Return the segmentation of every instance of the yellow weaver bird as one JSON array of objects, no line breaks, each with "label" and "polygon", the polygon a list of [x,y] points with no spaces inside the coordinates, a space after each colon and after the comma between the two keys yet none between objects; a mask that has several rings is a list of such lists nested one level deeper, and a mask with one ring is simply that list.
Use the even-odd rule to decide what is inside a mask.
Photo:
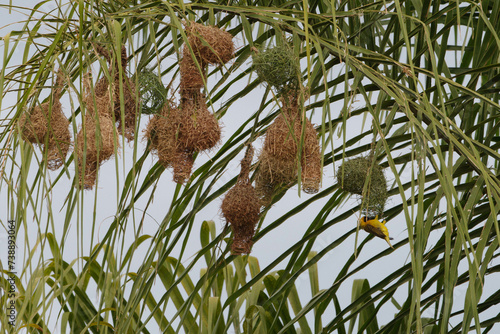
[{"label": "yellow weaver bird", "polygon": [[391,248],[393,248],[390,242],[393,238],[389,238],[389,233],[387,228],[385,225],[386,221],[380,222],[377,215],[375,218],[369,218],[365,216],[359,219],[359,223],[360,227],[367,232],[385,240]]}]

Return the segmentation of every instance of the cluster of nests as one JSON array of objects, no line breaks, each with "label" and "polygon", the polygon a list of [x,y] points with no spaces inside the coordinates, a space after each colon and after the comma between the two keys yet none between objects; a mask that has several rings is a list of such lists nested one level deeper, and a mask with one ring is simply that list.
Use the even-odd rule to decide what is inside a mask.
[{"label": "cluster of nests", "polygon": [[81,176],[80,183],[84,189],[92,189],[95,183],[99,166],[112,157],[119,147],[119,142],[114,134],[114,128],[130,142],[134,139],[137,115],[139,110],[135,84],[126,74],[127,58],[126,48],[122,45],[120,56],[113,60],[108,50],[96,43],[94,46],[98,54],[107,60],[109,77],[105,76],[98,80],[93,88],[90,72],[84,78],[83,110],[83,121],[76,138],[75,149],[79,172]]},{"label": "cluster of nests", "polygon": [[[109,77],[103,77],[93,86],[90,72],[83,77],[84,88],[81,111],[83,121],[75,140],[75,158],[77,159],[80,178],[78,185],[85,189],[92,189],[95,184],[97,173],[100,165],[111,158],[119,145],[114,135],[114,128],[129,141],[133,141],[138,111],[138,100],[134,83],[126,74],[127,59],[126,48],[122,47],[120,56],[114,62],[107,49],[99,45],[94,45],[96,52],[107,60]],[[72,144],[69,128],[69,121],[63,113],[60,101],[63,83],[63,77],[61,69],[58,74],[53,93],[48,101],[24,113],[19,120],[21,139],[39,145],[47,156],[48,169],[55,170],[63,165],[68,152]]]},{"label": "cluster of nests", "polygon": [[[113,58],[108,50],[99,45],[94,45],[95,51],[107,61],[109,75],[102,78],[93,86],[90,72],[83,77],[84,89],[82,108],[83,121],[75,140],[75,154],[80,175],[79,184],[87,190],[94,186],[99,167],[117,151],[119,143],[115,135],[115,130],[129,141],[133,140],[139,110],[146,114],[154,114],[147,127],[145,137],[149,143],[148,149],[155,154],[162,165],[173,169],[174,181],[178,183],[186,183],[191,175],[195,153],[212,149],[220,142],[221,130],[217,118],[208,109],[207,100],[202,91],[206,84],[208,65],[223,65],[234,57],[234,46],[231,34],[216,27],[186,22],[188,41],[184,47],[180,64],[180,103],[176,105],[166,97],[167,93],[160,80],[148,69],[139,76],[139,94],[131,78],[126,76],[127,57],[125,47],[121,49],[121,54]],[[281,112],[267,131],[256,174],[256,188],[252,186],[249,175],[254,149],[249,145],[245,156],[241,163],[241,171],[236,185],[226,195],[222,204],[222,213],[233,229],[232,250],[234,254],[249,253],[261,206],[269,205],[277,189],[283,187],[287,188],[300,180],[302,189],[308,193],[315,193],[319,190],[322,173],[321,152],[315,128],[305,116],[303,105],[306,93],[300,82],[300,66],[292,50],[284,46],[269,49],[254,56],[254,67],[260,79],[275,89],[280,101]],[[49,169],[58,168],[63,164],[71,143],[68,121],[61,110],[60,97],[63,78],[59,75],[56,84],[57,88],[49,101],[27,113],[20,119],[23,139],[43,146],[49,160]]]},{"label": "cluster of nests", "polygon": [[267,130],[263,149],[259,157],[259,167],[256,177],[256,189],[263,205],[269,205],[276,190],[283,187],[287,188],[297,181],[300,174],[302,191],[312,194],[319,191],[322,174],[321,151],[316,131],[310,120],[304,115],[303,102],[306,97],[305,89],[299,83],[300,69],[298,62],[292,50],[285,46],[279,46],[257,54],[253,58],[254,66],[261,81],[265,81],[277,91],[280,95],[281,112]]},{"label": "cluster of nests", "polygon": [[302,103],[305,99],[305,91],[301,86],[299,81],[300,71],[298,61],[291,50],[284,46],[269,49],[259,53],[253,57],[254,67],[260,79],[273,87],[280,96],[281,112],[267,130],[264,145],[259,157],[258,169],[256,173],[256,188],[252,186],[248,176],[253,154],[251,145],[247,150],[246,154],[241,163],[241,171],[236,184],[226,195],[222,203],[221,210],[224,217],[231,225],[233,233],[232,253],[236,255],[251,253],[252,240],[259,218],[261,206],[266,206],[270,204],[277,189],[282,187],[287,188],[297,182],[300,174],[302,190],[307,193],[316,193],[319,189],[322,175],[321,152],[316,130],[310,121],[304,116]]},{"label": "cluster of nests", "polygon": [[212,149],[219,143],[221,136],[221,130],[217,119],[214,114],[209,111],[206,98],[202,92],[206,82],[206,70],[208,65],[222,65],[233,58],[234,46],[231,34],[215,26],[206,26],[193,22],[187,22],[186,27],[186,32],[188,36],[188,43],[184,46],[182,57],[180,61],[180,102],[178,107],[168,100],[163,107],[150,121],[146,130],[146,137],[149,141],[149,149],[158,156],[159,161],[164,167],[173,167],[174,181],[178,183],[184,183],[188,181],[191,175],[195,153]]},{"label": "cluster of nests", "polygon": [[384,208],[388,197],[387,186],[387,182],[382,167],[373,161],[373,154],[366,157],[359,157],[347,160],[338,168],[337,175],[337,180],[344,190],[353,194],[360,196],[361,202],[361,210],[366,217],[370,217],[383,216]]}]

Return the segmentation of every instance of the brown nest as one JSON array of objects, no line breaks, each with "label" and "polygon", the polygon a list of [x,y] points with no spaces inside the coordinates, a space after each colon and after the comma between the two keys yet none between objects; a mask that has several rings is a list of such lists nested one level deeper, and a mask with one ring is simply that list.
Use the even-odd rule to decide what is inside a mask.
[{"label": "brown nest", "polygon": [[190,46],[191,46],[196,57],[204,63],[208,64],[221,65],[232,59],[234,55],[234,44],[232,41],[233,36],[229,33],[215,26],[207,26],[194,22],[189,22],[186,26],[186,31],[188,34],[188,39]]},{"label": "brown nest", "polygon": [[189,98],[184,97],[181,107],[177,108],[167,103],[162,110],[151,119],[147,127],[145,136],[150,142],[150,151],[158,156],[160,162],[166,167],[174,167],[174,180],[178,183],[184,183],[189,179],[193,164],[193,153],[211,149],[220,142],[221,132],[220,127],[217,120],[213,114],[208,111],[205,99],[200,92],[192,92]]},{"label": "brown nest", "polygon": [[161,164],[166,167],[171,167],[174,160],[176,150],[176,146],[173,119],[178,118],[176,116],[179,112],[177,108],[169,103],[167,103],[160,111],[151,118],[146,128],[145,137],[149,142],[149,149],[153,154],[157,155]]},{"label": "brown nest", "polygon": [[71,145],[71,135],[69,129],[69,122],[62,110],[62,106],[60,102],[60,98],[62,90],[63,78],[61,69],[58,73],[55,85],[56,88],[52,95],[52,101],[45,102],[40,105],[35,107],[30,111],[22,115],[19,120],[21,127],[21,136],[24,140],[41,146],[43,151],[47,156],[47,162],[49,170],[55,170],[62,166]]},{"label": "brown nest", "polygon": [[253,148],[249,146],[244,158],[241,163],[241,171],[236,184],[233,188],[229,190],[224,199],[221,207],[222,213],[227,222],[230,223],[233,233],[232,253],[237,255],[250,253],[252,245],[252,239],[254,235],[256,226],[258,222],[260,213],[260,206],[259,199],[249,179],[249,172],[253,154]]},{"label": "brown nest", "polygon": [[[175,107],[166,104],[163,109],[151,119],[147,127],[145,136],[150,142],[150,151],[158,156],[160,163],[166,167],[173,167],[174,177],[174,181],[178,183],[184,183],[189,179],[193,165],[194,160],[193,158],[194,152],[208,149],[214,146],[220,140],[220,129],[216,120],[208,110],[190,114],[186,110]],[[218,131],[212,131],[215,125]]]},{"label": "brown nest", "polygon": [[191,151],[201,151],[208,150],[214,147],[219,143],[221,136],[221,131],[217,118],[208,109],[205,97],[199,92],[194,92],[189,95],[189,98],[183,97],[181,107],[176,115],[175,124],[176,122],[175,137],[176,135],[177,146],[184,148]]},{"label": "brown nest", "polygon": [[256,183],[256,187],[264,206],[269,204],[274,190],[279,186],[288,187],[297,181],[299,166],[298,159],[299,147],[301,147],[300,161],[302,188],[306,193],[316,193],[319,189],[322,172],[321,163],[321,153],[316,131],[311,122],[305,117],[305,125],[299,112],[298,99],[298,92],[282,97],[283,111],[275,120],[267,130],[263,149],[259,158],[260,163]]},{"label": "brown nest", "polygon": [[256,193],[259,199],[260,206],[267,206],[272,203],[272,199],[277,188],[277,184],[273,182],[272,178],[272,174],[268,166],[262,164],[262,154],[259,158],[260,162],[259,163],[259,168],[256,174],[255,187]]},{"label": "brown nest", "polygon": [[180,85],[181,102],[179,107],[173,107],[168,103],[150,121],[147,127],[145,136],[150,142],[150,151],[158,156],[160,162],[166,167],[173,167],[174,173],[174,182],[183,183],[189,180],[194,160],[194,153],[211,149],[219,143],[221,136],[221,130],[217,119],[208,109],[205,98],[200,90],[204,87],[206,66],[210,63],[221,64],[232,58],[234,48],[231,35],[217,28],[205,26],[190,22],[186,28],[188,34],[189,44],[193,49],[193,54],[190,50],[188,45],[184,46],[182,58],[180,62],[180,72],[181,76]]},{"label": "brown nest", "polygon": [[113,131],[114,125],[110,115],[112,108],[111,99],[109,89],[106,95],[100,96],[92,94],[90,87],[90,79],[86,76],[84,83],[86,90],[83,100],[86,110],[82,125],[77,135],[75,153],[78,160],[79,170],[81,177],[80,183],[84,189],[92,189],[95,183],[97,171],[100,165],[111,158],[118,147],[118,142],[115,143]]},{"label": "brown nest", "polygon": [[198,91],[203,88],[206,81],[206,64],[202,60],[193,58],[193,57],[186,45],[183,49],[183,55],[180,61],[180,76],[181,74],[180,87],[181,91],[197,90]]},{"label": "brown nest", "polygon": [[188,150],[183,150],[178,148],[174,153],[174,157],[172,162],[173,172],[174,174],[173,179],[175,183],[181,184],[186,183],[189,179],[191,175],[192,169],[194,162],[193,152]]},{"label": "brown nest", "polygon": [[[122,44],[120,59],[120,64],[116,58],[113,66],[108,69],[110,74],[113,75],[113,83],[110,88],[109,80],[105,77],[101,78],[96,85],[95,90],[96,96],[104,96],[107,90],[113,89],[113,107],[111,111],[112,115],[117,123],[117,130],[129,141],[134,140],[136,120],[139,114],[139,103],[134,82],[126,75],[127,71],[126,69],[128,61],[126,49]],[[106,59],[111,67],[112,61],[109,51],[96,43],[94,46],[97,52]],[[123,103],[123,114],[122,111],[122,101]],[[121,79],[120,76],[120,69],[121,71]],[[122,94],[119,93],[121,89]]]},{"label": "brown nest", "polygon": [[305,130],[305,134],[303,146],[303,153],[301,163],[301,172],[302,190],[309,194],[313,194],[319,191],[322,176],[321,155],[321,151],[316,130],[310,121],[306,118]]}]

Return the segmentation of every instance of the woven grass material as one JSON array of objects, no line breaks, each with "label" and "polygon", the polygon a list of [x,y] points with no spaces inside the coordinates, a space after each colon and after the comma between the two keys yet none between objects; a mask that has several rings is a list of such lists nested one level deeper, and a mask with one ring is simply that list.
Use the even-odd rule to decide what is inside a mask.
[{"label": "woven grass material", "polygon": [[319,189],[322,174],[321,161],[321,153],[316,131],[313,125],[306,117],[303,122],[299,109],[298,100],[299,92],[282,99],[282,112],[275,120],[267,130],[263,149],[259,158],[260,163],[256,183],[256,188],[264,206],[269,205],[272,193],[278,186],[288,187],[297,181],[299,166],[298,158],[299,147],[302,148],[300,164],[301,172],[302,189],[307,193],[316,193]]},{"label": "woven grass material", "polygon": [[160,111],[167,101],[167,90],[156,73],[149,69],[144,69],[138,74],[139,91],[141,103],[141,113],[150,115],[151,114],[155,114]]},{"label": "woven grass material", "polygon": [[194,22],[187,22],[185,29],[188,35],[188,41],[197,59],[201,60],[205,64],[221,65],[231,60],[234,56],[234,45],[231,34],[215,26],[207,26]]},{"label": "woven grass material", "polygon": [[209,111],[206,102],[206,98],[199,92],[191,92],[188,97],[184,94],[179,111],[176,115],[177,119],[174,120],[176,124],[175,133],[178,146],[193,151],[200,151],[209,150],[216,146],[220,141],[221,135],[221,130],[218,122],[214,114]]},{"label": "woven grass material", "polygon": [[303,154],[301,158],[301,185],[302,189],[305,193],[312,194],[319,192],[322,175],[321,154],[321,150],[317,136],[316,130],[311,122],[306,118],[304,142],[303,145]]},{"label": "woven grass material", "polygon": [[169,103],[166,104],[162,110],[152,118],[148,124],[145,137],[150,141],[150,151],[158,156],[160,162],[166,167],[173,167],[174,171],[174,181],[178,183],[184,183],[189,179],[193,165],[193,157],[194,153],[211,149],[219,143],[221,135],[220,127],[214,115],[210,113],[206,105],[206,100],[200,92],[193,92],[190,99],[184,98],[180,107],[176,107]]},{"label": "woven grass material", "polygon": [[180,73],[181,77],[180,84],[180,88],[181,92],[192,91],[198,91],[203,88],[206,81],[206,72],[207,64],[200,59],[193,58],[193,57],[187,46],[184,46],[180,63]]},{"label": "woven grass material", "polygon": [[149,142],[149,151],[153,154],[157,155],[161,164],[166,167],[171,167],[172,155],[175,150],[175,137],[167,135],[169,132],[169,117],[172,109],[169,104],[165,104],[161,111],[154,115],[150,120],[145,131],[145,137]]},{"label": "woven grass material", "polygon": [[269,85],[275,87],[280,92],[287,90],[294,90],[298,87],[300,72],[299,62],[292,49],[287,46],[279,46],[272,48],[270,48],[253,56],[253,66],[260,80],[268,83]]},{"label": "woven grass material", "polygon": [[[362,208],[366,216],[374,217],[377,215],[382,216],[388,196],[387,191],[387,182],[382,167],[377,164],[372,164],[372,159],[369,155],[368,157],[360,157],[347,160],[339,167],[336,176],[339,183],[345,191],[361,196],[362,200]],[[369,182],[365,194],[363,191],[366,182]]]},{"label": "woven grass material", "polygon": [[[117,123],[118,132],[124,136],[129,141],[133,140],[135,135],[135,128],[136,122],[139,112],[139,104],[135,84],[126,74],[126,69],[128,62],[126,47],[122,45],[120,57],[122,75],[120,79],[120,71],[118,59],[113,62],[108,50],[98,44],[94,44],[97,53],[105,58],[110,66],[109,73],[113,75],[113,84],[109,85],[109,80],[105,77],[101,78],[98,82],[95,88],[96,96],[104,96],[106,90],[112,89],[113,93],[113,107],[111,111],[112,115]],[[122,115],[122,100],[123,102],[123,118]],[[122,94],[120,94],[120,87],[122,90]]]},{"label": "woven grass material", "polygon": [[147,127],[145,136],[150,142],[149,147],[151,152],[157,155],[161,164],[167,167],[173,167],[174,181],[178,183],[184,183],[189,180],[194,160],[194,153],[211,149],[219,143],[221,136],[221,130],[217,119],[208,109],[206,99],[200,89],[204,87],[206,67],[209,63],[222,64],[233,57],[234,48],[231,35],[217,28],[205,26],[191,22],[186,25],[188,41],[194,52],[190,51],[188,45],[184,45],[182,58],[180,62],[180,89],[181,101],[179,107],[173,107],[169,102],[151,119]]},{"label": "woven grass material", "polygon": [[82,113],[84,111],[83,123],[78,132],[75,145],[75,153],[78,160],[78,168],[81,176],[79,183],[84,189],[92,189],[95,184],[97,172],[101,164],[110,159],[119,145],[118,141],[114,140],[113,130],[114,126],[111,116],[111,112],[113,108],[111,101],[111,90],[106,90],[105,94],[101,96],[92,93],[90,85],[91,81],[88,74],[84,79],[84,92]]},{"label": "woven grass material", "polygon": [[173,178],[174,182],[181,184],[186,183],[189,179],[191,175],[194,162],[194,152],[189,150],[184,150],[177,148],[174,152],[172,164],[174,177]]},{"label": "woven grass material", "polygon": [[31,110],[22,114],[19,120],[21,131],[21,136],[23,140],[39,145],[47,159],[47,165],[50,170],[55,170],[61,167],[64,163],[66,157],[71,145],[71,135],[69,129],[70,123],[62,111],[62,106],[60,102],[64,78],[61,70],[59,70],[55,84],[55,88],[52,95],[52,101],[48,101],[36,106]]},{"label": "woven grass material", "polygon": [[254,188],[251,184],[249,177],[249,173],[253,155],[253,149],[250,145],[247,150],[244,158],[241,162],[241,171],[235,186],[229,190],[224,199],[221,207],[222,213],[227,222],[230,223],[233,233],[233,241],[231,246],[232,254],[236,255],[249,254],[253,245],[252,239],[254,235],[256,226],[258,222],[260,213],[260,208],[259,199]]}]

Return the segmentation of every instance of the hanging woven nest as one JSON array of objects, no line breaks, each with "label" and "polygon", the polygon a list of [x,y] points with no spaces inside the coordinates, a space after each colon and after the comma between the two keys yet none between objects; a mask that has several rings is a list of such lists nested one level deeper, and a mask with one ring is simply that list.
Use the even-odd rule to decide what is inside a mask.
[{"label": "hanging woven nest", "polygon": [[206,70],[207,64],[200,59],[198,59],[191,54],[187,46],[184,46],[179,66],[180,66],[180,73],[181,77],[180,82],[180,86],[181,92],[186,91],[192,91],[190,90],[198,91],[205,86],[206,78]]},{"label": "hanging woven nest", "polygon": [[272,182],[271,175],[268,168],[261,168],[261,162],[259,162],[259,168],[256,174],[255,183],[255,190],[257,195],[259,199],[259,204],[262,206],[269,206],[271,203],[275,192],[278,185]]},{"label": "hanging woven nest", "polygon": [[[337,169],[337,181],[344,190],[357,195],[362,196],[362,210],[366,211],[366,216],[374,217],[377,215],[382,215],[388,197],[387,188],[387,182],[381,166],[377,164],[372,164],[372,156],[360,157],[347,160]],[[365,182],[369,182],[364,193]]]},{"label": "hanging woven nest", "polygon": [[289,90],[296,90],[299,85],[300,67],[298,59],[291,48],[285,45],[283,46],[277,46],[258,53],[253,56],[253,66],[261,82],[266,82],[271,86],[275,87],[278,91]]},{"label": "hanging woven nest", "polygon": [[110,90],[103,96],[98,96],[92,93],[90,86],[91,81],[88,75],[84,79],[84,91],[82,114],[84,111],[83,123],[78,132],[75,145],[75,153],[78,160],[78,167],[80,175],[80,179],[79,184],[85,189],[92,189],[95,184],[97,172],[100,165],[111,158],[120,145],[115,140],[113,132],[114,125],[110,115],[113,107],[111,101]]},{"label": "hanging woven nest", "polygon": [[42,150],[47,157],[47,165],[50,170],[55,170],[61,167],[63,164],[71,145],[71,135],[69,129],[69,122],[62,110],[60,99],[62,91],[63,79],[63,73],[59,69],[52,98],[22,115],[19,120],[21,128],[21,135],[22,139],[41,146]]},{"label": "hanging woven nest", "polygon": [[190,176],[194,161],[194,152],[191,150],[179,145],[178,138],[179,121],[182,119],[180,109],[167,103],[162,110],[151,119],[148,124],[145,137],[149,142],[149,149],[152,153],[157,155],[160,163],[166,168],[173,167],[174,181],[181,184],[187,182]]},{"label": "hanging woven nest", "polygon": [[[166,167],[173,167],[174,181],[178,183],[185,183],[190,179],[195,153],[211,149],[219,143],[221,136],[221,130],[217,118],[208,109],[205,96],[200,91],[206,81],[206,68],[209,63],[218,63],[231,59],[234,49],[231,35],[213,27],[209,29],[199,24],[190,22],[185,28],[190,42],[183,47],[183,53],[180,63],[180,89],[181,101],[179,107],[173,107],[167,103],[150,121],[146,130],[146,137],[149,141],[149,150],[158,156],[160,162]],[[190,45],[194,52],[189,49]]]},{"label": "hanging woven nest", "polygon": [[317,136],[316,130],[310,121],[306,117],[305,134],[303,146],[303,153],[301,161],[301,185],[303,191],[309,194],[313,194],[319,191],[322,175],[321,154],[321,150]]},{"label": "hanging woven nest", "polygon": [[[275,190],[279,187],[288,187],[297,181],[299,168],[301,168],[302,189],[307,193],[316,193],[319,189],[322,174],[321,157],[321,151],[314,126],[306,117],[304,122],[300,114],[299,99],[301,92],[291,90],[281,97],[282,107],[282,112],[275,120],[267,130],[263,149],[259,158],[259,168],[256,181],[256,189],[264,205],[268,205]],[[300,165],[298,160],[299,147],[301,146]]]},{"label": "hanging woven nest", "polygon": [[182,184],[187,182],[191,176],[193,166],[194,162],[194,152],[180,148],[178,148],[174,153],[172,164],[174,177],[173,178],[174,182],[179,183],[177,184]]},{"label": "hanging woven nest", "polygon": [[205,64],[221,65],[231,60],[234,56],[234,44],[232,40],[233,36],[229,33],[215,26],[207,26],[194,22],[187,22],[185,29],[188,35],[188,41],[197,59],[201,60]]},{"label": "hanging woven nest", "polygon": [[232,254],[237,255],[250,253],[252,246],[252,239],[254,235],[256,226],[258,222],[260,213],[260,206],[259,199],[249,179],[249,174],[253,153],[253,149],[250,145],[247,150],[244,158],[241,162],[241,171],[235,186],[229,190],[224,199],[221,207],[222,213],[227,222],[230,223],[233,233]]},{"label": "hanging woven nest", "polygon": [[150,119],[146,129],[145,137],[149,142],[149,149],[153,154],[157,155],[161,164],[165,167],[171,167],[177,150],[176,145],[175,130],[176,128],[175,121],[178,117],[179,110],[174,104],[170,102],[165,103],[162,109]]},{"label": "hanging woven nest", "polygon": [[199,92],[191,92],[188,99],[184,93],[179,112],[177,115],[178,119],[175,120],[176,124],[176,132],[175,134],[178,146],[191,151],[202,151],[211,149],[217,145],[220,141],[221,135],[221,131],[219,123],[214,114],[209,111],[207,106],[205,97]]},{"label": "hanging woven nest", "polygon": [[[94,44],[97,53],[106,59],[110,68],[108,68],[109,73],[113,76],[113,84],[110,86],[108,78],[104,77],[99,80],[96,86],[95,91],[97,96],[103,96],[106,90],[113,89],[113,107],[111,111],[111,115],[117,123],[117,130],[129,141],[133,140],[135,135],[135,130],[136,120],[139,114],[139,105],[138,96],[134,82],[126,75],[127,71],[128,58],[127,56],[126,47],[122,45],[119,64],[118,58],[113,62],[110,54],[107,49],[97,44]],[[123,114],[122,111],[122,102],[123,104]]]}]

